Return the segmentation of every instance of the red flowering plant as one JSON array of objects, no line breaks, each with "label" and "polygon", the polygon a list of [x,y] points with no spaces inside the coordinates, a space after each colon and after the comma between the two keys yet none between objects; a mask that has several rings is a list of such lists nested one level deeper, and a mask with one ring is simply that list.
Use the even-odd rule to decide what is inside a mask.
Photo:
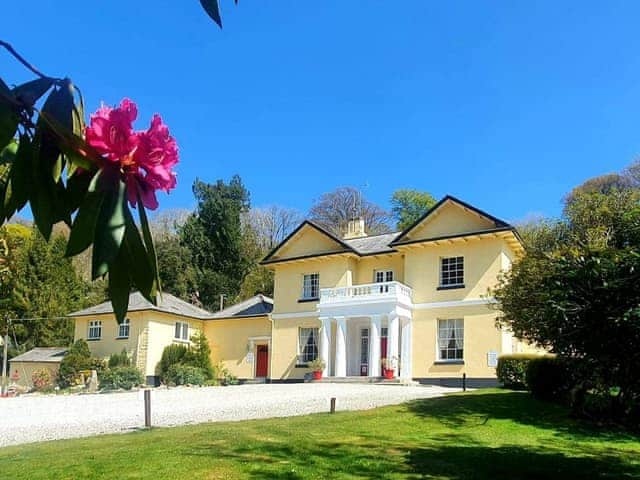
[{"label": "red flowering plant", "polygon": [[[7,50],[39,78],[11,88],[0,78],[0,214],[2,223],[29,204],[37,227],[45,238],[49,239],[54,223],[65,222],[70,228],[66,256],[77,255],[93,245],[92,275],[94,279],[108,275],[110,297],[119,323],[127,313],[129,292],[134,288],[155,304],[160,288],[155,250],[145,209],[158,209],[157,190],[168,192],[176,186],[176,175],[173,169],[178,162],[178,145],[159,115],[153,115],[148,130],[134,130],[133,124],[137,117],[137,105],[127,98],[116,107],[102,106],[92,115],[88,127],[84,119],[84,103],[80,92],[69,79],[58,79],[44,75],[23,59],[10,45],[0,42]],[[139,229],[132,213],[132,208],[138,211]]]}]

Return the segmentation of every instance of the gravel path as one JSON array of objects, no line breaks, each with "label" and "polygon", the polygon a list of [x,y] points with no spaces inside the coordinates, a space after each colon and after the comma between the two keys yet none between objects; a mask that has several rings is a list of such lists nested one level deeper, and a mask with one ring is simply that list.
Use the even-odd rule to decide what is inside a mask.
[{"label": "gravel path", "polygon": [[[364,384],[272,384],[219,387],[159,389],[152,391],[152,425],[157,426],[169,426],[217,421],[231,421],[260,418],[292,416],[328,411],[330,397],[336,397],[336,410],[364,410],[384,405],[397,404],[414,399],[436,397],[458,389],[429,386],[408,386]],[[143,393],[136,392],[84,395],[68,395],[28,396],[0,399],[0,447],[24,443],[129,431],[144,426],[144,412]]]}]

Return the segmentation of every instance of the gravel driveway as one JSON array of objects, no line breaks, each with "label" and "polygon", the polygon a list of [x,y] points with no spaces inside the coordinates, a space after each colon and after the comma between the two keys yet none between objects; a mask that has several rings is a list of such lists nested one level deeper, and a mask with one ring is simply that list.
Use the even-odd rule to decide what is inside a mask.
[{"label": "gravel driveway", "polygon": [[[159,389],[152,391],[152,425],[157,426],[169,426],[218,421],[231,421],[249,419],[300,415],[328,411],[331,397],[336,397],[336,410],[363,410],[385,405],[402,403],[413,399],[436,397],[458,389],[429,386],[412,386],[357,384],[269,384],[220,387]],[[0,399],[0,447],[24,443],[129,431],[144,426],[144,409],[143,396],[141,392],[82,395],[39,395]]]}]

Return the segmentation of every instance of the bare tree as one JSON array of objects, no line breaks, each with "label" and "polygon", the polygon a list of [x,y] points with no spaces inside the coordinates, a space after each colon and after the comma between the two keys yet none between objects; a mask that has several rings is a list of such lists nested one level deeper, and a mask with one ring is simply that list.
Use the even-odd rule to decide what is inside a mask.
[{"label": "bare tree", "polygon": [[277,245],[302,222],[304,218],[301,212],[296,209],[272,205],[265,207],[251,209],[246,220],[251,228],[255,233],[257,243],[264,252],[268,252]]},{"label": "bare tree", "polygon": [[346,232],[347,223],[354,218],[362,217],[365,222],[365,229],[368,234],[376,234],[387,233],[391,231],[389,224],[391,216],[378,205],[364,198],[359,190],[353,187],[340,187],[335,190],[324,194],[315,201],[309,212],[309,218],[338,236],[342,236]]},{"label": "bare tree", "polygon": [[161,240],[176,236],[177,234],[177,230],[185,223],[192,212],[186,209],[176,208],[162,210],[154,214],[151,219],[151,231],[154,239]]}]

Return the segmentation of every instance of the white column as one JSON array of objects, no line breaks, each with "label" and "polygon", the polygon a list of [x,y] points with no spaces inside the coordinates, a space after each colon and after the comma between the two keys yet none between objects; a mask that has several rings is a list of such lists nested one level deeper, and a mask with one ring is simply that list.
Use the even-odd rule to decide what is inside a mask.
[{"label": "white column", "polygon": [[412,324],[410,319],[404,319],[402,327],[401,346],[401,368],[400,377],[404,379],[412,379],[412,364],[411,366],[412,356],[411,348],[412,340]]},{"label": "white column", "polygon": [[346,357],[346,321],[345,317],[336,317],[336,329],[335,352],[335,377],[346,377],[347,366]]},{"label": "white column", "polygon": [[380,340],[381,315],[373,315],[370,319],[369,349],[368,372],[368,377],[377,377],[381,375],[380,368],[381,359]]},{"label": "white column", "polygon": [[323,371],[323,376],[325,377],[329,376],[330,368],[330,346],[331,324],[331,319],[328,317],[320,317],[321,325],[319,336],[319,353],[320,359],[325,363],[325,367]]},{"label": "white column", "polygon": [[387,352],[387,360],[392,363],[394,371],[394,376],[398,375],[397,363],[399,358],[398,343],[399,345],[399,317],[393,312],[389,317],[388,323]]}]

